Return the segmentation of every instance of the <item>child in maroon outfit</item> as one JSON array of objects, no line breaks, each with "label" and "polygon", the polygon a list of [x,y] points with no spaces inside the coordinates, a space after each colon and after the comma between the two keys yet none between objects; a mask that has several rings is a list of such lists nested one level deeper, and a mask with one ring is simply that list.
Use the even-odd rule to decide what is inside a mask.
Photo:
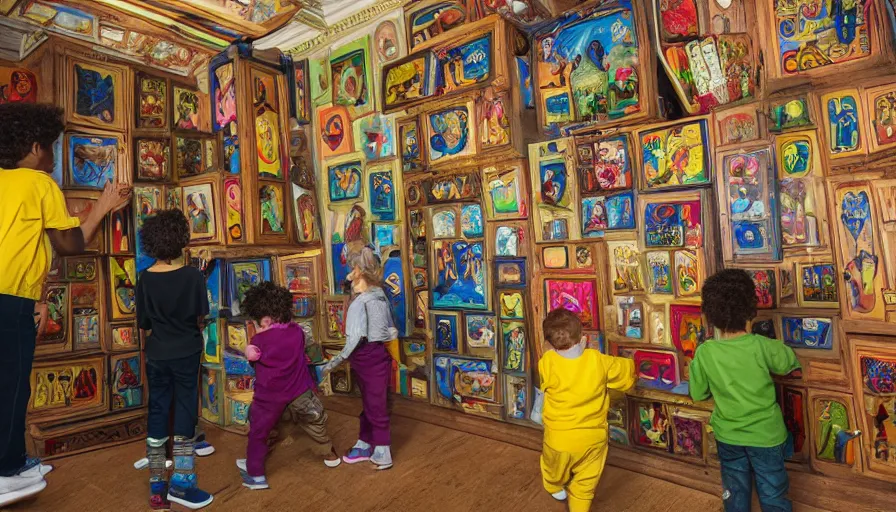
[{"label": "child in maroon outfit", "polygon": [[335,451],[326,430],[327,415],[320,401],[314,393],[314,382],[306,363],[304,333],[300,326],[292,322],[292,298],[288,290],[266,281],[247,291],[241,307],[255,322],[256,332],[246,350],[247,360],[254,362],[256,375],[254,395],[249,414],[250,428],[246,459],[237,459],[244,486],[254,490],[269,488],[263,467],[268,450],[268,436],[285,411],[317,442],[328,467],[338,466],[341,460]]}]

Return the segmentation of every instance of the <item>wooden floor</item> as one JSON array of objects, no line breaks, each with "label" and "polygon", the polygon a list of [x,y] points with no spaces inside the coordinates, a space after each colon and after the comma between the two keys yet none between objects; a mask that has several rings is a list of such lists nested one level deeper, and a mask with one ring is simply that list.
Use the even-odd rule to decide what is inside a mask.
[{"label": "wooden floor", "polygon": [[[310,441],[299,432],[283,431],[266,464],[270,490],[250,491],[242,487],[234,459],[245,456],[245,438],[209,428],[209,438],[218,452],[197,462],[200,486],[215,495],[215,501],[206,511],[261,511],[270,512],[292,510],[337,511],[495,511],[560,512],[566,509],[542,490],[538,465],[539,452],[405,418],[393,419],[394,469],[378,472],[365,463],[329,469],[309,451]],[[34,500],[15,505],[7,510],[118,512],[147,510],[148,472],[133,469],[132,463],[144,455],[144,445],[136,443],[55,461],[56,470],[47,476],[48,488]],[[720,498],[629,471],[608,466],[601,480],[593,510],[620,512],[693,512],[721,510]],[[340,452],[356,439],[358,419],[335,412],[330,412],[330,430]]]}]

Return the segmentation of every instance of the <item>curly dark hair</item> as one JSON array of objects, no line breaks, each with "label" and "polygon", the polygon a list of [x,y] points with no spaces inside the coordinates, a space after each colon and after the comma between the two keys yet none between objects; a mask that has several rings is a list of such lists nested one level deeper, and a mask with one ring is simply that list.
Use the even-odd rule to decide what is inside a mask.
[{"label": "curly dark hair", "polygon": [[745,330],[748,321],[752,320],[756,315],[758,302],[755,285],[749,274],[743,270],[737,269],[724,269],[705,280],[702,290],[702,311],[711,325],[725,332],[735,332]]},{"label": "curly dark hair", "polygon": [[581,341],[582,335],[582,325],[581,321],[574,313],[562,308],[558,308],[549,312],[542,324],[545,339],[550,343],[553,348],[557,350],[565,350],[572,347]]},{"label": "curly dark hair", "polygon": [[265,317],[270,317],[277,323],[287,323],[291,321],[293,309],[292,296],[286,288],[276,285],[268,280],[248,289],[241,304],[241,308],[252,320],[259,321]]},{"label": "curly dark hair", "polygon": [[18,167],[18,163],[27,156],[32,149],[34,143],[38,143],[40,147],[46,151],[51,151],[53,144],[59,137],[65,126],[63,120],[63,110],[56,106],[46,104],[10,103],[0,105],[0,124],[3,128],[3,137],[0,137],[0,168],[10,169]]},{"label": "curly dark hair", "polygon": [[188,222],[182,211],[178,209],[161,210],[154,216],[145,220],[143,226],[140,230],[140,238],[142,250],[149,256],[155,259],[164,261],[176,259],[182,255],[184,249],[190,241],[190,230]]}]

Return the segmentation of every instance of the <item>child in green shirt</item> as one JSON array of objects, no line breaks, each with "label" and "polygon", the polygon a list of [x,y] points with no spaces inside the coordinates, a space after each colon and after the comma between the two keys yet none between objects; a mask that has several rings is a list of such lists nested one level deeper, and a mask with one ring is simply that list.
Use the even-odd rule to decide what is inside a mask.
[{"label": "child in green shirt", "polygon": [[696,401],[714,397],[715,408],[710,421],[717,441],[724,491],[723,498],[726,512],[749,512],[751,504],[752,482],[754,476],[762,510],[792,512],[792,503],[787,497],[789,482],[784,463],[784,455],[787,432],[781,410],[776,400],[775,386],[770,374],[787,375],[801,368],[792,349],[781,342],[747,332],[747,324],[756,316],[757,302],[755,284],[744,270],[728,269],[717,273],[705,281],[702,291],[702,310],[707,322],[717,330],[716,339],[709,340],[699,347],[690,366],[690,395]]}]

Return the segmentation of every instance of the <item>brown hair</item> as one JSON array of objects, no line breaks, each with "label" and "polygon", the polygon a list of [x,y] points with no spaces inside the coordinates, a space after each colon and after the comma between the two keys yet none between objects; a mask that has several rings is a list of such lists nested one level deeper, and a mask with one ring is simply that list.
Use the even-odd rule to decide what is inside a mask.
[{"label": "brown hair", "polygon": [[580,319],[573,313],[563,308],[559,308],[552,311],[547,315],[542,324],[545,338],[555,350],[564,350],[570,348],[581,341],[582,333],[582,325]]},{"label": "brown hair", "polygon": [[347,263],[350,270],[359,269],[363,278],[369,286],[381,286],[383,281],[383,270],[379,258],[370,247],[362,244],[358,244],[349,249],[349,253],[347,257]]}]

